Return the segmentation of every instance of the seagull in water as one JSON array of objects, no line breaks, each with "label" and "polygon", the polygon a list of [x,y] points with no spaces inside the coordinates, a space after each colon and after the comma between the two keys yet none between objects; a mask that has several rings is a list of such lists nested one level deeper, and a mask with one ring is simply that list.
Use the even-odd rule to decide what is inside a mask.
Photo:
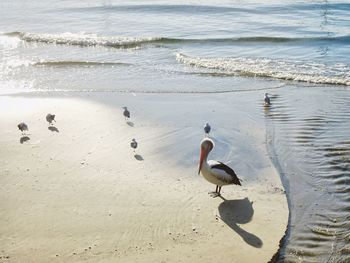
[{"label": "seagull in water", "polygon": [[135,139],[132,139],[131,143],[130,144],[131,148],[133,148],[134,153],[136,149],[138,145],[138,144]]},{"label": "seagull in water", "polygon": [[241,185],[240,180],[232,169],[223,163],[218,161],[210,160],[208,162],[207,158],[210,152],[214,147],[214,143],[210,138],[206,138],[201,141],[200,150],[200,157],[198,175],[199,173],[208,181],[216,185],[216,189],[215,192],[212,192],[213,197],[220,196],[221,187],[225,185],[235,184],[236,185]]},{"label": "seagull in water", "polygon": [[50,125],[53,125],[53,123],[51,122],[55,121],[56,123],[55,116],[56,115],[48,113],[46,116],[47,123],[48,121]]},{"label": "seagull in water", "polygon": [[211,130],[211,125],[210,127],[209,123],[206,123],[204,127],[205,136],[207,136],[208,137]]},{"label": "seagull in water", "polygon": [[27,124],[26,124],[23,122],[22,122],[16,126],[18,127],[18,128],[22,133],[23,136],[25,133],[25,131],[28,131],[28,128]]},{"label": "seagull in water", "polygon": [[264,101],[265,106],[270,106],[271,102],[270,103],[270,99],[267,92],[266,94],[265,92],[265,96]]},{"label": "seagull in water", "polygon": [[130,117],[130,113],[127,108],[128,107],[123,107],[124,111],[123,114],[125,118],[125,120],[129,119]]}]

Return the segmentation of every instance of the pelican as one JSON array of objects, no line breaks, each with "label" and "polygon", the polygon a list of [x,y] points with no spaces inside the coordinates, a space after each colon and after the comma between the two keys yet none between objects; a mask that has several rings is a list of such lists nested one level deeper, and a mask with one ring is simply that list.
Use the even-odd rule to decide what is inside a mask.
[{"label": "pelican", "polygon": [[22,133],[23,136],[24,134],[25,133],[23,132],[28,131],[28,125],[23,122],[19,123],[17,126],[18,128]]},{"label": "pelican", "polygon": [[54,120],[56,123],[55,116],[56,115],[48,113],[46,116],[47,123],[48,121],[50,125],[54,125],[52,123]]},{"label": "pelican", "polygon": [[138,144],[135,139],[132,139],[131,143],[130,144],[131,148],[135,149],[134,150],[134,153],[136,148],[137,148]]},{"label": "pelican", "polygon": [[221,187],[225,185],[235,184],[236,185],[241,185],[240,180],[232,169],[223,163],[218,161],[211,160],[207,161],[207,158],[210,152],[214,147],[214,143],[210,138],[206,138],[201,141],[200,150],[200,157],[198,175],[199,173],[208,181],[216,185],[216,189],[214,193],[212,191],[213,197],[220,196]]},{"label": "pelican", "polygon": [[209,123],[206,123],[204,127],[205,136],[209,136],[210,131],[211,129],[211,125],[210,127]]},{"label": "pelican", "polygon": [[127,108],[128,107],[123,107],[124,111],[123,114],[125,118],[125,120],[129,119],[130,117],[130,113]]},{"label": "pelican", "polygon": [[264,104],[265,106],[269,106],[271,104],[270,99],[267,92],[266,94],[265,92]]}]

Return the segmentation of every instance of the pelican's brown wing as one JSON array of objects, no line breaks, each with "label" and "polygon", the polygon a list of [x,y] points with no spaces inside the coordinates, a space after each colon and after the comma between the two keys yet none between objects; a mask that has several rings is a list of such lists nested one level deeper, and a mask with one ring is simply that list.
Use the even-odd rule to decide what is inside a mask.
[{"label": "pelican's brown wing", "polygon": [[[219,162],[218,163],[211,166],[211,169],[217,169],[222,171],[226,173],[229,177],[228,183],[232,183],[237,185],[241,185],[240,180],[237,176],[233,169],[223,163]],[[227,178],[226,175],[225,177]]]}]

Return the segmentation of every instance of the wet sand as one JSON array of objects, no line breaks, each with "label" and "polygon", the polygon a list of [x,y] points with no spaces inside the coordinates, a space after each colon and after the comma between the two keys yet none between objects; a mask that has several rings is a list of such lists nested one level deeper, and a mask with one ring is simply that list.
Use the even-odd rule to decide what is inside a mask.
[{"label": "wet sand", "polygon": [[[261,93],[247,92],[239,95],[233,94],[133,94],[108,93],[76,94],[75,98],[61,94],[29,94],[21,96],[0,97],[0,122],[1,206],[0,227],[1,261],[22,262],[151,262],[214,262],[268,262],[279,248],[279,242],[285,232],[288,218],[288,206],[280,178],[268,155],[266,144],[265,122],[262,109]],[[242,181],[242,187],[232,186],[222,187],[222,198],[211,198],[208,193],[216,188],[197,175],[199,143],[203,137],[202,125],[207,121],[212,125],[212,137],[217,145],[210,157],[225,162],[232,166]],[[24,140],[16,126],[21,121],[26,121],[30,129]],[[44,118],[48,112],[56,114],[57,123],[51,129]],[[122,106],[128,106],[131,112],[131,118],[128,124],[122,116]],[[129,145],[132,138],[136,138],[139,145],[135,155]]]}]

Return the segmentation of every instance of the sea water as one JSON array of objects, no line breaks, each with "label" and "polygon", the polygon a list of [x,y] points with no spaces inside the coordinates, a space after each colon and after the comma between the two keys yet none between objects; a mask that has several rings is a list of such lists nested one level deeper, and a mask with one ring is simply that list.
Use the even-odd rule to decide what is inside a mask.
[{"label": "sea water", "polygon": [[[245,89],[277,86],[284,80],[311,83],[350,86],[350,2],[322,1],[181,1],[170,1],[68,1],[58,0],[46,1],[1,0],[0,5],[0,59],[0,92],[10,92],[16,90],[67,90],[164,92],[202,92],[231,91],[246,86]],[[249,80],[257,78],[264,85],[245,85]],[[183,85],[184,81],[193,85]]]},{"label": "sea water", "polygon": [[350,156],[349,130],[350,126],[350,1],[277,1],[247,0],[169,1],[57,0],[46,1],[24,0],[1,0],[0,8],[0,94],[9,94],[21,92],[92,92],[209,93],[225,92],[270,91],[273,103],[267,112],[263,109],[271,158],[279,169],[287,191],[291,214],[288,230],[280,251],[279,261],[292,262],[350,262],[350,210]]}]

